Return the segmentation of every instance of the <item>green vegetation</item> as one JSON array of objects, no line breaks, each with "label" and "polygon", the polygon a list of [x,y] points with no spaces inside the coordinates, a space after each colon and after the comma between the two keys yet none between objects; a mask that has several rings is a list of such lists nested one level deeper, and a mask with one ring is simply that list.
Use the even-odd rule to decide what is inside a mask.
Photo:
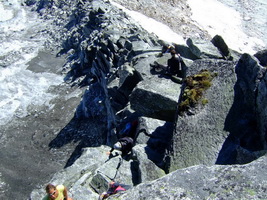
[{"label": "green vegetation", "polygon": [[206,70],[201,70],[200,73],[195,75],[186,77],[185,82],[186,85],[183,93],[181,101],[178,106],[179,112],[180,115],[185,112],[189,110],[189,108],[195,107],[201,101],[202,105],[206,105],[208,103],[208,99],[204,98],[203,97],[203,92],[209,88],[212,84],[211,82],[216,75],[217,77],[217,73],[211,73],[210,71]]},{"label": "green vegetation", "polygon": [[248,194],[252,196],[255,196],[257,194],[252,188],[248,188],[247,191]]}]

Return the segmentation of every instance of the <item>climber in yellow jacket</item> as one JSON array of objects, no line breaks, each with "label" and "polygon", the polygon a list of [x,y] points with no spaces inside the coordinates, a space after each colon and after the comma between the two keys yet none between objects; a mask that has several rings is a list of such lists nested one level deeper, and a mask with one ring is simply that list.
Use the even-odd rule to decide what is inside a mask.
[{"label": "climber in yellow jacket", "polygon": [[46,191],[47,195],[42,199],[45,200],[72,200],[72,198],[69,198],[68,195],[67,188],[63,185],[57,185],[57,186],[50,184],[49,183],[46,187]]}]

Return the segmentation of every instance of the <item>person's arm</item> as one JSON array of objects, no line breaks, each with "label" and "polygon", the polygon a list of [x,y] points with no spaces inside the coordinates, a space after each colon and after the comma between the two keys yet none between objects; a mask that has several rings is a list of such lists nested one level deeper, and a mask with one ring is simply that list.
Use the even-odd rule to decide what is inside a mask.
[{"label": "person's arm", "polygon": [[67,188],[64,186],[63,194],[65,199],[68,200],[68,195]]},{"label": "person's arm", "polygon": [[112,146],[111,150],[106,153],[108,155],[109,155],[113,152],[114,148]]}]

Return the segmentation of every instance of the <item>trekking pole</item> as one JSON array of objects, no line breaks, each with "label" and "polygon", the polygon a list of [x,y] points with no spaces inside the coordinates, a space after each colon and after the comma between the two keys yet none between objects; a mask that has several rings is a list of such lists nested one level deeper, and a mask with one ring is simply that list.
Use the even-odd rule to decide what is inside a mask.
[{"label": "trekking pole", "polygon": [[118,173],[118,171],[123,161],[122,157],[120,157],[119,160],[118,166],[116,168],[116,172],[114,178],[110,180],[114,181]]}]

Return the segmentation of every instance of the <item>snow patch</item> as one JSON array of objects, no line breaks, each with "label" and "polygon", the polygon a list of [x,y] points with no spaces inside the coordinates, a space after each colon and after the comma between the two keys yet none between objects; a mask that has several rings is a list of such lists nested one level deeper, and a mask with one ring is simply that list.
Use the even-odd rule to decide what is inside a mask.
[{"label": "snow patch", "polygon": [[253,37],[249,37],[242,29],[242,18],[239,13],[232,8],[228,7],[221,3],[215,0],[188,0],[188,3],[192,10],[193,16],[192,14],[192,19],[196,21],[203,30],[207,30],[209,34],[213,37],[218,34],[222,36],[229,47],[234,50],[238,51],[242,53],[248,53],[252,54],[256,53],[258,46],[264,46],[264,42],[257,38]]},{"label": "snow patch", "polygon": [[0,4],[0,22],[3,22],[9,20],[13,18],[13,11],[8,9],[6,9],[5,10],[4,5]]},{"label": "snow patch", "polygon": [[159,37],[159,39],[161,39],[167,42],[171,43],[182,44],[186,44],[184,38],[179,35],[173,31],[166,25],[153,19],[146,16],[138,12],[129,10],[122,6],[116,3],[111,1],[112,4],[117,7],[121,9],[127,14],[135,21],[139,24],[146,30],[150,33],[153,33]]}]

